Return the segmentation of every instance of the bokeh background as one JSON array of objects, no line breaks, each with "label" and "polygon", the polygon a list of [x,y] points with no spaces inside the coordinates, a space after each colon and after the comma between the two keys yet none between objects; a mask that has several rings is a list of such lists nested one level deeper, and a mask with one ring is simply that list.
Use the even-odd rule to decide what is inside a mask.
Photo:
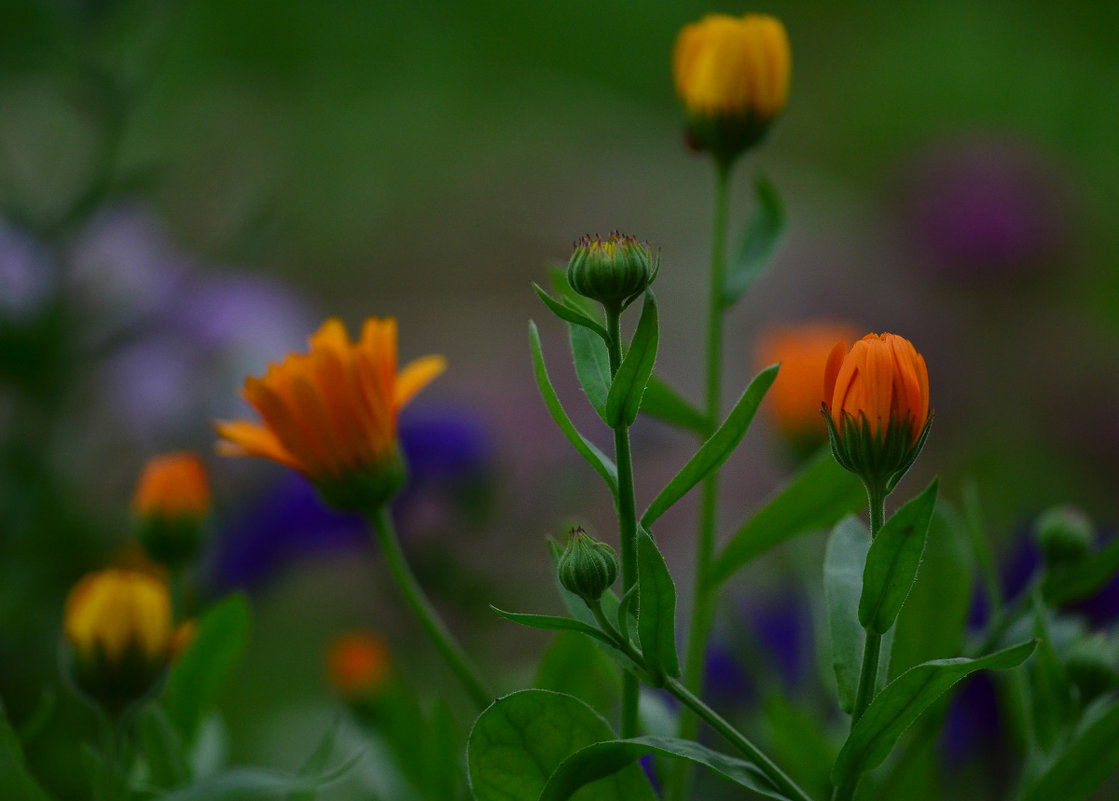
[{"label": "bokeh background", "polygon": [[[494,620],[485,605],[556,611],[558,600],[537,592],[550,571],[544,540],[577,519],[611,537],[610,500],[549,420],[531,379],[525,321],[537,317],[556,385],[579,426],[603,440],[570,372],[564,333],[531,292],[583,232],[631,231],[662,250],[660,374],[697,400],[713,170],[685,147],[668,65],[676,31],[708,10],[774,12],[788,27],[794,62],[790,106],[767,143],[737,168],[731,230],[741,228],[758,174],[773,181],[788,207],[788,232],[772,267],[727,319],[727,399],[760,366],[756,337],[773,326],[825,318],[907,335],[928,359],[936,424],[910,488],[939,473],[951,500],[970,482],[978,489],[996,552],[1010,566],[1028,559],[1029,522],[1046,506],[1068,500],[1088,511],[1108,537],[1119,520],[1114,491],[1119,459],[1119,154],[1118,11],[1106,2],[967,2],[867,4],[473,0],[469,2],[13,0],[0,5],[0,549],[0,695],[16,723],[31,717],[55,678],[61,603],[72,580],[129,547],[128,499],[141,464],[156,451],[197,447],[211,466],[218,506],[200,595],[247,588],[253,602],[253,636],[223,706],[233,760],[282,766],[306,751],[340,708],[321,675],[322,650],[333,634],[358,625],[383,632],[400,667],[429,689],[449,682],[394,597],[358,523],[317,509],[307,487],[274,466],[213,458],[210,419],[242,413],[241,380],[301,344],[325,315],[340,315],[353,329],[369,314],[400,319],[402,360],[438,351],[451,365],[401,421],[416,480],[397,511],[415,567],[456,629],[509,689],[525,683],[547,638]],[[781,615],[794,580],[818,575],[821,537],[797,541],[732,581],[722,628],[790,631]],[[724,531],[759,503],[794,465],[769,417],[761,417],[726,470]],[[87,713],[61,695],[53,724],[27,747],[33,764],[64,797],[80,797],[73,736]],[[651,420],[635,430],[639,502],[650,499],[692,452],[690,439]],[[660,537],[687,596],[693,507],[686,502],[665,517]]]}]

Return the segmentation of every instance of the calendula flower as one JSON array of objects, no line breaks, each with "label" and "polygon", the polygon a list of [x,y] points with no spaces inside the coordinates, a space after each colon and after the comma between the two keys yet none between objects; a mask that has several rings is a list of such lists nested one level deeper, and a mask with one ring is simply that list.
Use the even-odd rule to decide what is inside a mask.
[{"label": "calendula flower", "polygon": [[696,146],[713,152],[717,158],[727,161],[759,141],[786,105],[791,62],[788,38],[781,22],[770,16],[754,14],[736,17],[719,14],[710,14],[682,29],[677,39],[673,56],[673,71],[676,90],[688,113],[690,135]]},{"label": "calendula flower", "polygon": [[914,461],[922,446],[930,425],[929,380],[925,361],[907,339],[888,333],[866,335],[847,352],[845,343],[838,343],[829,355],[824,378],[825,418],[828,423],[833,453],[842,466],[889,491]]},{"label": "calendula flower", "polygon": [[766,401],[781,433],[795,449],[815,448],[826,439],[826,429],[820,418],[823,380],[829,355],[837,342],[851,341],[856,335],[855,328],[845,323],[817,321],[773,328],[763,333],[758,340],[756,361],[760,367],[780,362],[779,374],[766,395]]},{"label": "calendula flower", "polygon": [[576,241],[567,269],[567,278],[573,289],[580,294],[601,303],[609,309],[618,310],[627,302],[645,290],[655,278],[657,270],[651,246],[628,235],[614,231],[609,237],[585,236]]},{"label": "calendula flower", "polygon": [[354,631],[337,637],[329,646],[326,653],[326,672],[331,685],[346,699],[357,699],[369,696],[382,686],[389,672],[390,664],[387,645],[381,637],[369,631]]},{"label": "calendula flower", "polygon": [[289,466],[309,477],[327,501],[342,508],[367,510],[388,500],[403,482],[404,474],[397,443],[397,416],[400,409],[446,367],[441,356],[424,356],[397,372],[397,329],[395,319],[367,319],[360,340],[351,342],[341,321],[329,318],[310,339],[308,354],[289,354],[282,362],[270,365],[263,378],[247,377],[243,395],[259,413],[264,422],[238,421],[217,423],[220,451],[227,455],[265,457]]},{"label": "calendula flower", "polygon": [[111,710],[118,710],[148,692],[171,656],[172,620],[170,596],[166,583],[147,572],[113,568],[89,574],[77,583],[68,596],[64,612],[64,634],[74,653],[74,678],[78,687]]},{"label": "calendula flower", "polygon": [[198,456],[189,452],[176,452],[152,458],[144,467],[133,495],[133,509],[139,523],[138,534],[149,554],[159,562],[173,566],[184,564],[196,553],[200,537],[202,524],[210,509],[211,495],[207,471]]}]

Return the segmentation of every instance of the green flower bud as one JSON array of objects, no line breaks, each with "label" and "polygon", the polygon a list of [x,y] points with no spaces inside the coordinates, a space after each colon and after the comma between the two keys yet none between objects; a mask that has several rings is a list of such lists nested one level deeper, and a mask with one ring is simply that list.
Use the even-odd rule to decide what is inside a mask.
[{"label": "green flower bud", "polygon": [[652,283],[656,273],[652,251],[648,243],[643,243],[630,236],[614,231],[606,241],[597,236],[585,236],[576,242],[567,270],[568,281],[575,291],[612,309],[619,310],[630,300],[640,294]]},{"label": "green flower bud", "polygon": [[1090,551],[1095,538],[1092,522],[1083,511],[1070,506],[1057,506],[1046,511],[1038,519],[1035,525],[1036,538],[1044,554],[1047,564],[1054,565],[1075,562],[1085,557]]},{"label": "green flower bud", "polygon": [[576,528],[572,533],[566,548],[560,557],[557,566],[558,577],[562,586],[569,591],[579,596],[589,603],[597,602],[603,594],[616,580],[618,571],[618,560],[615,552],[610,546],[587,535],[582,528]]},{"label": "green flower bud", "polygon": [[1117,677],[1115,653],[1112,643],[1104,633],[1099,633],[1079,640],[1070,649],[1067,657],[1066,666],[1069,677],[1077,687],[1082,701],[1086,703],[1103,694],[1115,685]]}]

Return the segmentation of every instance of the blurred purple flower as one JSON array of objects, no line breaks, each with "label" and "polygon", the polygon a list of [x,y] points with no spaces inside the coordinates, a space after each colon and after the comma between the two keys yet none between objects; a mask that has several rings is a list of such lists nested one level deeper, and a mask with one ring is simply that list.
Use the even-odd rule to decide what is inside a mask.
[{"label": "blurred purple flower", "polygon": [[55,269],[46,251],[34,240],[0,219],[0,320],[7,319],[18,323],[29,320],[42,310],[53,292],[55,281]]},{"label": "blurred purple flower", "polygon": [[742,664],[731,650],[718,640],[712,640],[708,646],[706,654],[705,677],[705,691],[715,705],[720,707],[735,706],[740,707],[756,702],[756,689],[747,674]]},{"label": "blurred purple flower", "polygon": [[763,599],[752,604],[746,611],[745,615],[754,633],[757,644],[778,668],[778,674],[786,687],[792,688],[802,683],[807,676],[813,660],[813,641],[811,613],[804,598],[790,593]]},{"label": "blurred purple flower", "polygon": [[1048,263],[1068,242],[1068,221],[1063,211],[1067,194],[1054,166],[1020,140],[1003,136],[971,134],[939,142],[916,156],[905,175],[903,190],[902,225],[907,238],[915,244],[927,264],[936,274],[953,279],[993,279],[1022,274]]}]

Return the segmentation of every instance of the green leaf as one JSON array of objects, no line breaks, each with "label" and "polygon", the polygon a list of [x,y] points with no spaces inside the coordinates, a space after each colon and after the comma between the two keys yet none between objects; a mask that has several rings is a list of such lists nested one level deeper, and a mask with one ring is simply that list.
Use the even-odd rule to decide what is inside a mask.
[{"label": "green leaf", "polygon": [[170,722],[188,743],[193,741],[201,721],[208,710],[216,701],[222,687],[245,648],[248,632],[248,604],[242,595],[234,594],[213,606],[200,618],[196,635],[188,648],[174,663],[163,692],[162,703]]},{"label": "green leaf", "polygon": [[608,337],[606,329],[595,319],[580,308],[565,304],[555,300],[543,289],[534,282],[533,288],[544,303],[557,317],[576,326],[584,327],[595,333],[605,341]]},{"label": "green leaf", "polygon": [[610,427],[616,428],[622,425],[629,426],[636,420],[645,390],[654,367],[658,346],[659,333],[657,305],[654,294],[647,289],[641,315],[629,348],[622,360],[612,382],[607,396],[605,420]]},{"label": "green leaf", "polygon": [[669,737],[646,736],[625,740],[612,740],[591,744],[572,754],[557,767],[539,797],[539,801],[565,801],[588,783],[613,775],[650,753],[691,761],[707,767],[728,779],[761,795],[783,801],[789,801],[756,766],[749,762],[713,751],[695,742]]},{"label": "green leaf", "polygon": [[1116,538],[1105,548],[1079,562],[1047,571],[1043,579],[1041,589],[1044,600],[1050,605],[1057,606],[1072,603],[1089,597],[1098,591],[1119,569],[1119,538]]},{"label": "green leaf", "polygon": [[951,506],[940,499],[933,514],[917,581],[903,607],[895,627],[894,668],[899,673],[917,664],[935,659],[951,657],[961,652],[964,632],[971,606],[975,560],[968,531]]},{"label": "green leaf", "polygon": [[938,480],[934,479],[920,495],[906,503],[886,521],[869,547],[863,577],[863,590],[859,606],[859,621],[868,630],[883,635],[893,624],[915,582],[925,544],[926,537],[936,500]]},{"label": "green leaf", "polygon": [[1073,711],[1072,687],[1064,667],[1054,649],[1044,607],[1035,594],[1033,609],[1034,636],[1038,639],[1038,648],[1030,670],[1030,690],[1029,695],[1035,741],[1042,752],[1048,753],[1053,750],[1061,733],[1071,718]]},{"label": "green leaf", "polygon": [[657,518],[678,501],[692,488],[725,462],[745,434],[766,392],[775,380],[778,368],[774,364],[761,371],[751,382],[734,406],[724,422],[652,502],[641,518],[642,524],[649,528]]},{"label": "green leaf", "polygon": [[598,308],[595,302],[577,293],[570,284],[567,279],[566,265],[557,265],[549,269],[549,280],[554,292],[560,295],[565,305],[581,311],[588,317],[593,318],[598,314]]},{"label": "green leaf", "polygon": [[[303,777],[311,777],[319,775],[324,772],[335,749],[341,728],[342,718],[338,717],[327,731],[314,750],[300,768],[297,775]],[[314,801],[317,793],[313,788],[290,793],[287,797],[287,801]]]},{"label": "green leaf", "polygon": [[158,705],[150,704],[141,713],[137,722],[138,732],[150,775],[150,781],[156,786],[162,788],[174,787],[186,781],[190,776],[183,740],[171,725],[166,716]]},{"label": "green leaf", "polygon": [[[560,693],[536,689],[516,692],[498,699],[478,717],[470,734],[467,747],[468,776],[475,801],[537,801],[555,769],[571,755],[594,743],[613,739],[614,735],[606,721],[579,699]],[[586,787],[578,797],[579,801],[655,801],[656,796],[637,765],[631,765]]]},{"label": "green leaf", "polygon": [[1032,653],[1036,644],[1033,640],[976,659],[958,658],[931,661],[912,668],[899,676],[877,695],[852,730],[837,759],[832,771],[833,782],[839,786],[849,778],[875,768],[887,758],[900,736],[921,714],[955,683],[979,669],[1003,670],[1013,668],[1025,661]]},{"label": "green leaf", "polygon": [[722,582],[754,558],[781,543],[798,535],[829,528],[846,516],[860,510],[866,503],[865,491],[861,482],[854,475],[840,467],[834,460],[828,448],[824,447],[815,458],[804,467],[749,520],[737,531],[713,563],[710,575],[712,582]]},{"label": "green leaf", "polygon": [[362,754],[359,754],[328,774],[316,777],[296,776],[261,768],[234,768],[160,796],[160,801],[258,801],[262,798],[272,798],[279,795],[294,793],[315,793],[324,786],[337,780],[350,771]]},{"label": "green leaf", "polygon": [[650,416],[681,429],[691,431],[702,436],[707,432],[706,416],[654,372],[648,383],[640,411]]},{"label": "green leaf", "polygon": [[638,635],[646,667],[657,676],[667,675],[674,677],[680,675],[675,640],[675,623],[676,593],[674,584],[665,562],[654,540],[645,529],[640,527],[637,535],[638,609]]},{"label": "green leaf", "polygon": [[491,609],[499,615],[513,622],[534,628],[558,631],[573,631],[581,633],[603,642],[613,648],[613,643],[606,634],[596,627],[575,619],[558,616],[508,612],[491,605]]},{"label": "green leaf", "polygon": [[1119,767],[1119,704],[1112,702],[1108,708],[1085,725],[1070,744],[1027,789],[1022,797],[1022,801],[1051,801],[1056,798],[1062,801],[1083,801]]},{"label": "green leaf", "polygon": [[533,683],[534,687],[573,695],[586,703],[602,716],[609,719],[614,713],[617,706],[621,685],[618,671],[614,663],[590,640],[573,632],[560,632],[543,655]]},{"label": "green leaf", "polygon": [[49,797],[29,771],[26,764],[24,754],[18,737],[8,721],[4,708],[0,704],[0,798],[9,799],[16,801],[49,801]]},{"label": "green leaf", "polygon": [[606,482],[613,494],[617,495],[617,469],[613,462],[599,449],[581,435],[571,422],[563,408],[549,378],[544,361],[538,333],[535,323],[530,322],[530,344],[536,382],[540,393],[553,419],[575,449],[584,457]]},{"label": "green leaf", "polygon": [[577,377],[591,405],[605,422],[606,418],[606,403],[611,381],[608,349],[604,341],[583,327],[569,326],[569,339]]},{"label": "green leaf", "polygon": [[835,672],[840,709],[848,714],[852,712],[858,684],[866,634],[858,619],[858,605],[862,591],[863,571],[871,541],[867,528],[853,516],[848,516],[836,525],[828,539],[824,565],[824,587],[831,639],[832,664]]},{"label": "green leaf", "polygon": [[764,273],[779,242],[785,226],[786,216],[785,209],[776,188],[765,177],[759,177],[755,183],[755,203],[745,229],[727,269],[727,275],[723,296],[723,306],[729,306]]}]

